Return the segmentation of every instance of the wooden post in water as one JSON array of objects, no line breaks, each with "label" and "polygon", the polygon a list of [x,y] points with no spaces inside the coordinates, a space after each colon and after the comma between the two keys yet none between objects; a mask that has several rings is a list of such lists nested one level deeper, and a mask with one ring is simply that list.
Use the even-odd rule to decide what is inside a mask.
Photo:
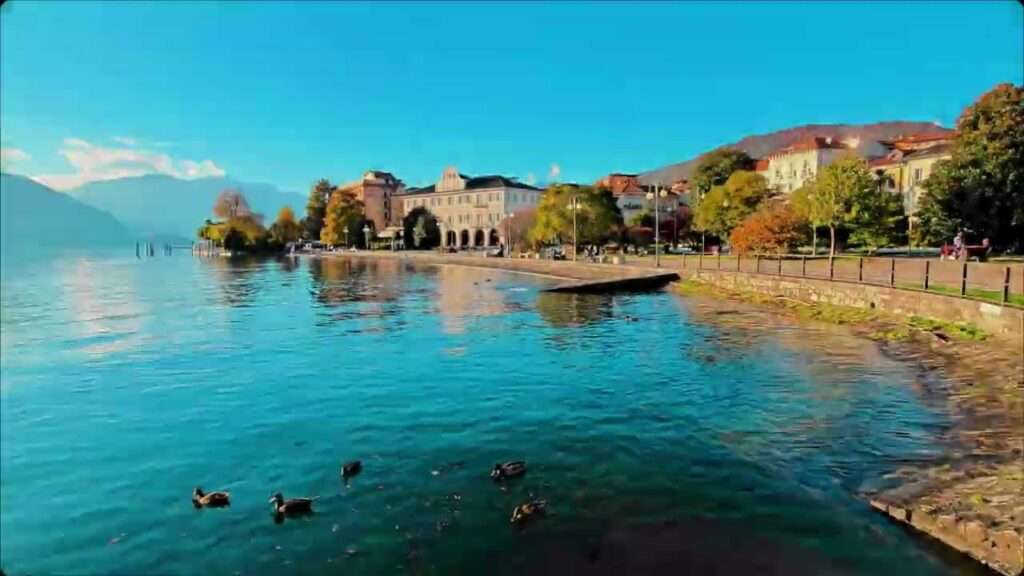
[{"label": "wooden post in water", "polygon": [[966,295],[967,283],[968,265],[966,258],[962,264],[961,284],[960,289],[960,295],[965,298]]},{"label": "wooden post in water", "polygon": [[930,260],[926,260],[925,265],[923,283],[923,288],[926,292],[929,288],[929,280],[930,264]]},{"label": "wooden post in water", "polygon": [[1009,299],[1011,276],[1011,267],[1007,266],[1004,273],[1004,280],[1001,301],[1004,305],[1007,303]]}]

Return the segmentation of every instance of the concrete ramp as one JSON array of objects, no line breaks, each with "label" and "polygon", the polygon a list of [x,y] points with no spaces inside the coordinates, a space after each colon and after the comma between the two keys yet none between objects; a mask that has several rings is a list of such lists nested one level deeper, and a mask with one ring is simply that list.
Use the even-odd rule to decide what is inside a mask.
[{"label": "concrete ramp", "polygon": [[674,281],[679,280],[679,275],[674,272],[656,272],[650,273],[633,275],[607,279],[575,280],[544,290],[546,292],[579,293],[600,293],[620,291],[644,291],[657,290]]}]

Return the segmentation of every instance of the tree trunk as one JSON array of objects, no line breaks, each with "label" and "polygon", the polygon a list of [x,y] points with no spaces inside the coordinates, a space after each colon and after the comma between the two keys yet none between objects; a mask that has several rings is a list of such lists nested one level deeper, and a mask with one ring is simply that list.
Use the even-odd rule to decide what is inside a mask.
[{"label": "tree trunk", "polygon": [[835,254],[835,228],[834,224],[829,226],[830,232],[830,258],[833,258]]},{"label": "tree trunk", "polygon": [[812,256],[816,256],[817,252],[816,251],[816,244],[817,236],[816,229],[817,231],[816,225],[812,225]]}]

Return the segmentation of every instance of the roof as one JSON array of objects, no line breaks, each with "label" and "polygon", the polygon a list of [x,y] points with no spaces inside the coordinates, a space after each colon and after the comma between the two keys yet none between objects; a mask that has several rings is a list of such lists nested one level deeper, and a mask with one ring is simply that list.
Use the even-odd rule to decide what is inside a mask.
[{"label": "roof", "polygon": [[[465,181],[465,186],[464,190],[453,190],[449,192],[459,192],[471,190],[488,189],[501,187],[540,191],[542,189],[531,185],[520,182],[512,178],[499,175],[488,175],[473,177],[461,174],[460,175]],[[436,185],[433,184],[428,186],[415,188],[407,188],[401,196],[432,194],[436,192]]]},{"label": "roof", "polygon": [[801,139],[788,146],[782,148],[768,154],[767,158],[798,152],[821,149],[846,149],[847,147],[840,139],[831,137],[810,136]]},{"label": "roof", "polygon": [[951,141],[954,135],[951,131],[946,133],[931,133],[917,134],[906,136],[900,136],[894,139],[881,141],[882,144],[890,148],[907,151],[912,150],[924,149],[947,144]]},{"label": "roof", "polygon": [[756,161],[755,168],[755,172],[761,172],[768,171],[770,162],[769,158],[761,158]]}]

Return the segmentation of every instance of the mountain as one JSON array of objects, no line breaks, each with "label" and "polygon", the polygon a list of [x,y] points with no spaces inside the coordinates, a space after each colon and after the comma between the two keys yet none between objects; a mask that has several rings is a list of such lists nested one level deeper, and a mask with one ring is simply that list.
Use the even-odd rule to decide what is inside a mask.
[{"label": "mountain", "polygon": [[242,191],[252,209],[265,215],[268,220],[274,218],[281,207],[290,205],[299,215],[303,212],[306,199],[303,195],[282,191],[269,184],[243,182],[225,178],[211,178],[184,180],[164,175],[146,175],[137,177],[91,182],[69,191],[71,195],[85,203],[111,213],[131,229],[141,234],[173,235],[193,239],[197,230],[204,220],[212,216],[212,209],[216,196],[226,188],[236,188]]},{"label": "mountain", "polygon": [[[756,158],[763,156],[773,151],[793,144],[801,139],[814,136],[839,138],[856,137],[866,141],[895,138],[902,135],[925,133],[951,133],[952,131],[930,122],[894,121],[860,125],[840,124],[820,124],[795,127],[761,135],[748,136],[737,142],[723,146],[739,149]],[[703,154],[694,158],[678,163],[642,173],[639,178],[645,183],[659,183],[668,185],[679,180],[688,178]]]},{"label": "mountain", "polygon": [[65,194],[53,190],[26,177],[9,174],[0,174],[0,243],[5,251],[10,248],[55,248],[127,245],[135,239],[124,225],[108,213],[87,205]]}]

